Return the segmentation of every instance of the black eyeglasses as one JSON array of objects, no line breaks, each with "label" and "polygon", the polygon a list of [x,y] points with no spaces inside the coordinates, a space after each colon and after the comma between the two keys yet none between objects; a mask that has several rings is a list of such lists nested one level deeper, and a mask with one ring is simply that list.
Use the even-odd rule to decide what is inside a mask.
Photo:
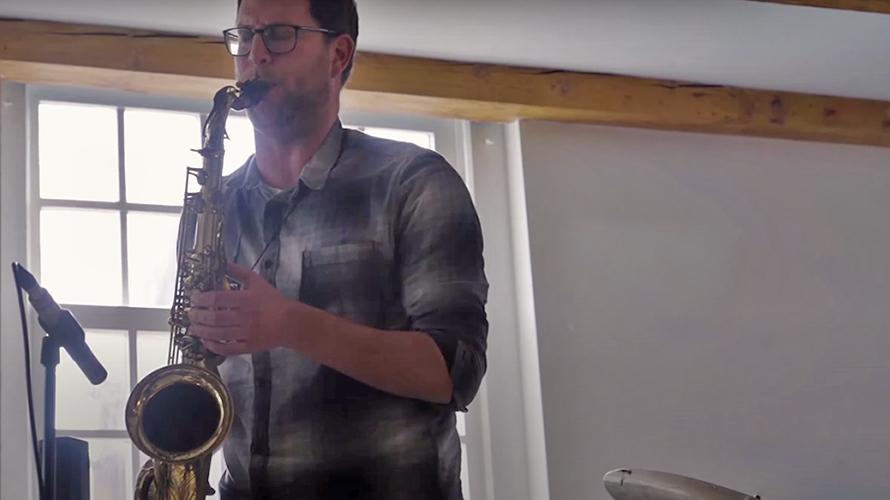
[{"label": "black eyeglasses", "polygon": [[248,55],[251,50],[254,35],[258,33],[262,35],[263,42],[270,53],[278,55],[290,52],[296,47],[298,31],[320,32],[332,37],[340,34],[328,29],[303,26],[275,24],[259,29],[255,29],[244,27],[239,27],[227,29],[223,33],[227,49],[231,55],[239,57]]}]

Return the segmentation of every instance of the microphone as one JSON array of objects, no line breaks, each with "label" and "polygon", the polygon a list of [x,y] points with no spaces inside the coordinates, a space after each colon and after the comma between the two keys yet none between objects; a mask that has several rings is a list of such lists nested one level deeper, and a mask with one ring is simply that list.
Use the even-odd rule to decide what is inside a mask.
[{"label": "microphone", "polygon": [[22,287],[28,295],[30,302],[38,314],[38,322],[52,339],[67,351],[69,355],[93,385],[99,385],[107,378],[107,371],[96,358],[86,343],[84,330],[69,310],[61,308],[47,291],[39,285],[34,276],[21,265],[17,264],[20,282]]}]

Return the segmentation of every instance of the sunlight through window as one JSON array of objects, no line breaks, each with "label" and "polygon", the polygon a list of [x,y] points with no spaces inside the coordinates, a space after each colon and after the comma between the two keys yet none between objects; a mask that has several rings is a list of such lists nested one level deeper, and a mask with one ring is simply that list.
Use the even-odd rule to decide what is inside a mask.
[{"label": "sunlight through window", "polygon": [[119,201],[117,118],[116,107],[49,102],[39,104],[39,166],[40,194],[41,198],[56,199],[100,201]]},{"label": "sunlight through window", "polygon": [[115,211],[72,208],[43,208],[40,215],[41,284],[51,292],[58,303],[117,306],[123,304],[122,283],[121,230],[120,213]]},{"label": "sunlight through window", "polygon": [[375,137],[403,142],[412,143],[420,147],[432,150],[435,150],[435,141],[434,134],[429,132],[389,128],[375,127],[362,127],[354,126],[353,128]]},{"label": "sunlight through window", "polygon": [[132,473],[133,468],[132,459],[132,445],[129,439],[87,439],[90,457],[90,498],[95,500],[133,498],[134,477]]},{"label": "sunlight through window", "polygon": [[60,359],[60,363],[57,370],[57,427],[72,430],[125,430],[123,408],[130,393],[129,360],[124,354],[128,351],[128,339],[126,331],[105,331],[87,330],[86,341],[94,355],[108,373],[107,379],[99,386],[92,385],[80,369],[63,350]]},{"label": "sunlight through window", "polygon": [[161,214],[146,212],[130,212],[128,216],[128,277],[129,305],[139,307],[170,307],[173,301],[176,273],[176,246],[179,227],[179,214]]},{"label": "sunlight through window", "polygon": [[228,118],[226,127],[227,131],[228,139],[225,143],[225,152],[223,172],[224,176],[229,175],[243,165],[247,160],[255,151],[254,129],[249,119],[245,116],[241,116],[233,115]]},{"label": "sunlight through window", "polygon": [[201,148],[201,131],[200,116],[196,114],[138,109],[127,109],[124,114],[124,140],[127,202],[133,203],[180,206],[183,201],[183,195],[188,167],[201,167],[202,157],[192,150]]}]

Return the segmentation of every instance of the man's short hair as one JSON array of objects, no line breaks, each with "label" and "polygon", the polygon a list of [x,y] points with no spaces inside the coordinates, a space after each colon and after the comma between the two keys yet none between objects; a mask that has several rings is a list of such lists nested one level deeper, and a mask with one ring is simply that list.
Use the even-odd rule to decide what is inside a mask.
[{"label": "man's short hair", "polygon": [[[309,0],[311,14],[322,28],[334,31],[340,34],[349,35],[356,44],[359,32],[359,23],[357,9],[355,0]],[[353,67],[354,57],[351,57],[343,73],[342,83],[345,84],[351,74]],[[239,10],[243,0],[237,0],[237,7]]]}]

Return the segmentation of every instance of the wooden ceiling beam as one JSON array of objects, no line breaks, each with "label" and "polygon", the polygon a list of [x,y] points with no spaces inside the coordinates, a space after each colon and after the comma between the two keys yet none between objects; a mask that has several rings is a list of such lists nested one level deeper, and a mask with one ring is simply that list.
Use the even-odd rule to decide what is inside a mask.
[{"label": "wooden ceiling beam", "polygon": [[[882,146],[890,147],[890,102],[747,89],[651,79],[445,61],[367,53],[359,53],[352,78],[342,96],[345,108],[497,122],[534,119],[620,126]],[[222,46],[222,39],[103,27],[0,19],[0,77],[15,81],[97,87],[209,99],[217,89],[233,81],[233,61]]]},{"label": "wooden ceiling beam", "polygon": [[771,3],[831,9],[890,14],[890,0],[748,0],[764,3]]}]

